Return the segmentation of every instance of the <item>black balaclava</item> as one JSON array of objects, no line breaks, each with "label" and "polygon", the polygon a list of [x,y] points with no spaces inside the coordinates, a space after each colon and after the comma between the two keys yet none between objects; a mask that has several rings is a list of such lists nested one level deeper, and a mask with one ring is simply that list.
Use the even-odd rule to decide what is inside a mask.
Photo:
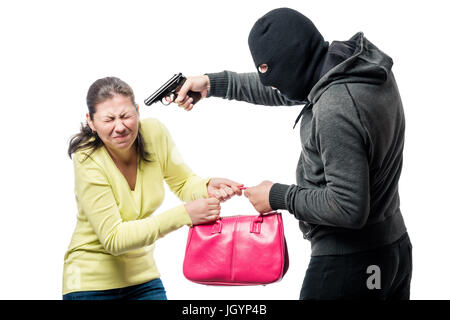
[{"label": "black balaclava", "polygon": [[257,69],[262,64],[268,64],[268,69],[264,74],[258,71],[259,77],[263,85],[275,87],[287,98],[298,101],[305,101],[310,91],[319,78],[324,58],[328,48],[328,44],[310,20],[299,12],[289,8],[279,8],[271,11],[260,18],[254,25],[248,37],[248,42],[253,59]]}]

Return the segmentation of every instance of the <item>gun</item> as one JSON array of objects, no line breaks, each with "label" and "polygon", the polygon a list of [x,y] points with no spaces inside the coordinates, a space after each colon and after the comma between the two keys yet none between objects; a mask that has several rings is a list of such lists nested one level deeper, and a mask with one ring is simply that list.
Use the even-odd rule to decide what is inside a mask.
[{"label": "gun", "polygon": [[[165,97],[171,97],[172,102],[176,99],[177,95],[176,91],[180,89],[186,80],[186,77],[183,76],[181,72],[172,77],[163,85],[151,95],[144,101],[145,105],[149,106],[157,101],[161,101],[163,105],[168,105],[171,103],[165,103]],[[193,98],[193,105],[201,99],[201,94],[197,92],[188,91],[188,95]]]}]

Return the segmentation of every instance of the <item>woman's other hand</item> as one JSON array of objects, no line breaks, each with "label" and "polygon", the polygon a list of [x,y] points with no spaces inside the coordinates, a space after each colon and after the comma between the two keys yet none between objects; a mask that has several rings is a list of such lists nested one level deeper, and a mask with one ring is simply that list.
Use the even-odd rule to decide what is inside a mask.
[{"label": "woman's other hand", "polygon": [[219,201],[223,202],[231,198],[232,196],[237,195],[242,196],[242,190],[238,187],[242,187],[243,185],[228,179],[222,178],[211,178],[207,186],[208,193],[210,197],[216,197]]},{"label": "woman's other hand", "polygon": [[220,216],[220,209],[221,209],[219,200],[215,198],[209,198],[205,199],[200,199],[188,202],[185,205],[186,210],[192,221],[193,225],[202,224],[217,220]]}]

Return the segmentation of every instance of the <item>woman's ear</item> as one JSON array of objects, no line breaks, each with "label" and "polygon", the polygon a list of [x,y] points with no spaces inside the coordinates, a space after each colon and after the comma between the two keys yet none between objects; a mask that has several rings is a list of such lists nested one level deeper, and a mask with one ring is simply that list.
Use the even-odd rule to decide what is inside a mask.
[{"label": "woman's ear", "polygon": [[94,131],[95,133],[95,127],[93,123],[91,118],[90,117],[89,113],[86,113],[86,117],[87,123],[91,129],[93,133]]},{"label": "woman's ear", "polygon": [[139,106],[140,105],[136,104],[136,109],[139,115]]}]

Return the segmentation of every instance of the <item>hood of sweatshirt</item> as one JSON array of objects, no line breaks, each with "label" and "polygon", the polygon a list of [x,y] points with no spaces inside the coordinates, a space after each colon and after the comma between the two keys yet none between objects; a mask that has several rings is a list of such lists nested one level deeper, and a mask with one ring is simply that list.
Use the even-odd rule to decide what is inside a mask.
[{"label": "hood of sweatshirt", "polygon": [[345,60],[327,71],[318,81],[311,90],[308,96],[308,100],[313,104],[319,99],[322,94],[332,85],[342,83],[349,83],[354,82],[379,84],[386,81],[391,70],[393,63],[392,59],[365,38],[363,33],[359,32],[347,41],[355,42],[355,52]]}]

